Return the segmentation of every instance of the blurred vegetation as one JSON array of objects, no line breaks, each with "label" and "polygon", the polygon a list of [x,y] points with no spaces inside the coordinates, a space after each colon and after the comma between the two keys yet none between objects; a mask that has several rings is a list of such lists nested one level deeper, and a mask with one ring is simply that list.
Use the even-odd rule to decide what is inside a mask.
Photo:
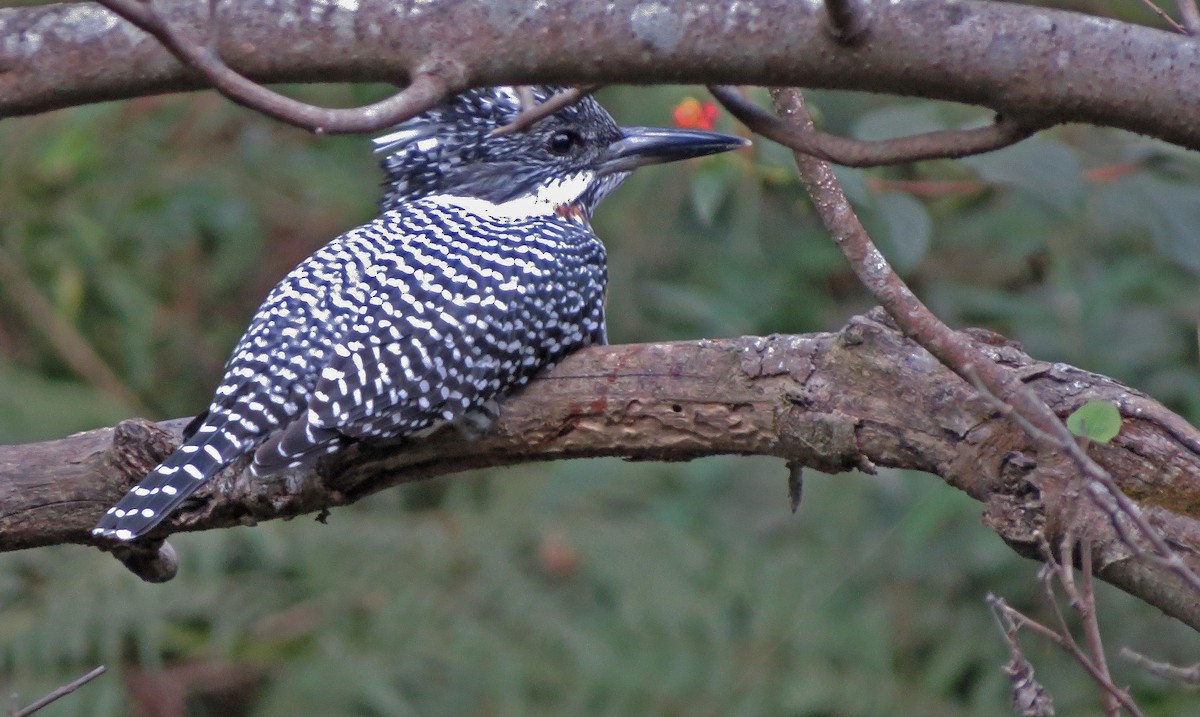
[{"label": "blurred vegetation", "polygon": [[[756,715],[1009,715],[1005,650],[982,600],[989,590],[1046,620],[1033,563],[1017,558],[978,521],[980,506],[926,475],[810,476],[799,515],[788,513],[783,464],[768,459],[718,458],[682,465],[630,464],[615,459],[530,466],[408,486],[334,512],[327,527],[307,519],[173,539],[183,561],[180,577],[167,585],[144,585],[109,557],[75,546],[0,555],[0,683],[25,703],[102,662],[119,669],[42,712],[47,715],[122,715],[134,708],[124,683],[181,676],[189,666],[219,665],[239,675],[238,684],[192,686],[189,715]],[[373,216],[379,174],[363,137],[316,138],[242,110],[209,93],[86,107],[0,123],[0,265],[33,284],[36,296],[0,283],[0,442],[48,439],[148,411],[153,419],[189,415],[204,407],[230,348],[263,295],[292,265],[339,232]],[[1200,261],[1200,161],[1185,152],[1129,135],[1072,125],[980,158],[840,174],[880,244],[921,295],[953,326],[987,326],[1023,343],[1030,353],[1114,376],[1155,396],[1194,421],[1200,416],[1196,339]],[[831,330],[871,305],[813,219],[786,152],[763,140],[750,153],[642,171],[602,207],[595,223],[611,255],[610,337],[615,342]],[[838,93],[812,93],[823,125],[834,132],[871,138],[985,121],[980,112],[957,106]],[[1200,643],[1187,629],[1121,593],[1101,590],[1101,623],[1111,647],[1126,644],[1163,659],[1194,663]],[[1098,714],[1097,690],[1073,664],[1030,636],[1024,643],[1063,716]],[[600,99],[626,124],[668,124],[672,107],[695,88],[605,90]],[[1196,698],[1117,663],[1113,668],[1151,715],[1182,715]],[[327,105],[376,99],[386,88],[302,87],[290,92]],[[74,342],[30,318],[31,302],[48,305]],[[106,370],[117,377],[123,392],[96,381]]]}]

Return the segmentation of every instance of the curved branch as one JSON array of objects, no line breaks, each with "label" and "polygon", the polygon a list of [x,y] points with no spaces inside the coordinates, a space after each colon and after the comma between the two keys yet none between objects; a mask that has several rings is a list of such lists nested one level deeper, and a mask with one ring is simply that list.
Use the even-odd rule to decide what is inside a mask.
[{"label": "curved branch", "polygon": [[[181,32],[194,36],[215,28],[214,51],[240,74],[257,82],[395,81],[425,73],[439,75],[451,89],[471,85],[549,83],[568,84],[676,82],[808,86],[917,96],[976,104],[1037,125],[1069,121],[1119,127],[1197,149],[1200,144],[1200,45],[1185,36],[1079,14],[1003,2],[923,0],[873,4],[870,33],[849,47],[831,37],[821,3],[725,1],[700,5],[682,0],[551,1],[522,12],[522,5],[428,0],[360,0],[350,3],[275,0],[269,7],[255,0],[222,0],[210,19],[207,2],[156,0],[160,14]],[[0,9],[0,116],[37,112],[82,103],[205,87],[205,77],[183,65],[156,41],[95,3]]]},{"label": "curved branch", "polygon": [[218,92],[237,103],[263,113],[277,120],[321,134],[354,133],[378,131],[408,119],[432,107],[445,98],[452,91],[441,77],[430,71],[416,74],[405,89],[384,100],[363,107],[340,109],[322,108],[296,100],[268,89],[230,69],[211,48],[192,41],[157,12],[153,4],[136,0],[100,0],[100,4],[156,38],[185,65],[199,71]]},{"label": "curved branch", "polygon": [[933,159],[959,158],[992,151],[1014,144],[1027,138],[1043,127],[999,117],[989,126],[964,130],[941,130],[905,137],[876,141],[862,141],[832,135],[786,122],[760,108],[731,86],[708,86],[709,91],[735,117],[753,131],[789,148],[820,160],[851,167],[870,167]]},{"label": "curved branch", "polygon": [[[1022,555],[1039,559],[1039,539],[1054,541],[1069,533],[1090,539],[1096,575],[1200,630],[1200,604],[1171,571],[1148,556],[1132,554],[1107,520],[1081,510],[1066,487],[1076,474],[1074,464],[1039,449],[1036,442],[890,323],[880,311],[855,319],[839,333],[592,348],[579,352],[505,403],[502,416],[483,439],[466,443],[450,430],[420,441],[359,444],[309,469],[266,480],[251,480],[234,466],[199,492],[197,500],[154,534],[160,538],[172,532],[217,528],[323,511],[397,484],[478,468],[544,460],[605,456],[677,461],[718,454],[767,454],[830,473],[873,464],[935,473],[984,504],[984,521]],[[1009,368],[1060,417],[1090,400],[1107,399],[1121,407],[1126,423],[1112,444],[1090,446],[1089,452],[1143,507],[1144,513],[1194,570],[1200,559],[1200,434],[1154,401],[1111,380],[1061,365],[1035,361],[992,333],[963,331],[960,335],[991,361]],[[88,532],[98,515],[174,446],[186,418],[160,425],[134,421],[45,443],[0,447],[0,551],[91,540]]]}]

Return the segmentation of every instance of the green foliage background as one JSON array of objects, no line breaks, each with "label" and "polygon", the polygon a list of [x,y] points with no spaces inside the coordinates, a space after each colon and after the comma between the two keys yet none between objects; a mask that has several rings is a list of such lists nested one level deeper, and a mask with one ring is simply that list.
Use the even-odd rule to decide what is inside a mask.
[{"label": "green foliage background", "polygon": [[[0,683],[26,702],[102,662],[119,669],[45,711],[46,715],[122,715],[134,709],[122,676],[201,665],[232,667],[248,687],[192,691],[189,715],[948,715],[1011,715],[1001,666],[1008,656],[982,600],[990,590],[1046,621],[1034,564],[1015,557],[979,520],[980,506],[926,475],[810,475],[799,515],[788,513],[784,466],[774,459],[716,458],[679,466],[605,460],[529,466],[413,485],[334,512],[327,526],[308,519],[176,538],[182,575],[168,585],[144,585],[109,557],[79,546],[0,555]],[[90,384],[22,308],[31,297],[0,286],[0,442],[49,439],[144,412],[157,419],[192,414],[204,407],[227,354],[259,300],[291,266],[336,234],[372,216],[380,176],[363,137],[317,138],[272,122],[207,93],[87,107],[0,122],[0,257],[33,283],[38,294],[119,378],[134,400]],[[1031,354],[1116,376],[1195,420],[1200,417],[1196,338],[1200,260],[1200,161],[1182,151],[1127,134],[1066,126],[997,153],[960,161],[840,173],[877,239],[920,294],[953,326],[987,326],[1023,343]],[[762,140],[751,153],[644,170],[603,206],[595,223],[611,254],[610,336],[614,342],[831,330],[870,304],[811,215],[786,152]],[[962,107],[848,94],[813,93],[826,129],[869,138],[982,122],[986,116]],[[1200,643],[1190,631],[1114,590],[1101,590],[1101,621],[1107,640],[1182,663],[1197,661]],[[1073,664],[1030,636],[1024,643],[1063,716],[1098,714],[1097,690]],[[671,108],[695,88],[605,90],[601,100],[626,124],[669,124]],[[1150,715],[1179,715],[1195,709],[1196,697],[1115,663]],[[293,93],[327,105],[378,98],[387,88],[302,87]],[[900,192],[897,181],[979,181],[970,191]]]}]

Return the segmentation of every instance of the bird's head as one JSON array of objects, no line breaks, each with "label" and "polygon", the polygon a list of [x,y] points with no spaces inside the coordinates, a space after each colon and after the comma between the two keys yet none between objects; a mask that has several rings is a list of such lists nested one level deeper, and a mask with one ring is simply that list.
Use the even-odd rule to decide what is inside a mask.
[{"label": "bird's head", "polygon": [[[717,153],[748,145],[741,137],[694,130],[620,127],[590,95],[518,131],[497,135],[494,131],[512,122],[523,109],[518,93],[510,86],[470,90],[398,126],[375,140],[376,152],[386,156],[381,163],[387,175],[382,208],[386,211],[413,200],[438,194],[461,198],[500,215],[527,216],[567,211],[589,217],[597,204],[637,167]],[[540,104],[561,87],[531,86],[533,98]]]}]

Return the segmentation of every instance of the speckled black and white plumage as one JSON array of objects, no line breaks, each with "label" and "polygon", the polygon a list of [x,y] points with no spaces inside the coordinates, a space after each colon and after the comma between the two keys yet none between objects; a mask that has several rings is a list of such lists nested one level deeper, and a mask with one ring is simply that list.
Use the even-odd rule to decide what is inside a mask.
[{"label": "speckled black and white plumage", "polygon": [[[588,224],[594,206],[637,165],[679,157],[652,158],[641,145],[630,150],[628,135],[590,98],[515,134],[491,136],[520,111],[518,96],[510,87],[471,91],[379,138],[387,179],[380,217],[333,240],[294,269],[272,290],[235,348],[210,407],[185,430],[185,443],[103,516],[93,534],[127,541],[150,530],[219,470],[253,451],[252,471],[262,475],[336,450],[351,440],[412,435],[442,423],[489,418],[496,401],[578,348],[604,342],[605,249]],[[730,149],[741,141],[714,134],[711,148],[691,150],[691,156]],[[552,88],[534,88],[536,99],[545,100]]]}]

